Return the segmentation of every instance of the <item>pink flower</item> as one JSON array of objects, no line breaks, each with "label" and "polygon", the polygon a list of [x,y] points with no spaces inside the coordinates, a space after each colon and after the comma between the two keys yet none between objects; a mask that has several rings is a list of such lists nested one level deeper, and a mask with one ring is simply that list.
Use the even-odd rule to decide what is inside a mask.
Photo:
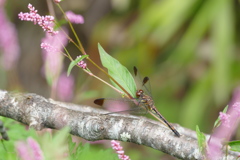
[{"label": "pink flower", "polygon": [[5,69],[8,70],[16,66],[16,64],[19,58],[20,54],[20,50],[17,38],[17,32],[15,27],[12,23],[7,20],[3,7],[4,7],[4,1],[2,1],[0,7],[0,48],[2,52],[1,62],[0,62]]},{"label": "pink flower", "polygon": [[16,147],[19,157],[23,160],[42,160],[44,159],[42,151],[39,145],[34,139],[30,138],[27,139],[27,143],[25,142],[18,142],[16,143]]},{"label": "pink flower", "polygon": [[43,30],[46,31],[51,34],[54,35],[58,33],[58,31],[54,31],[53,26],[54,21],[54,17],[53,16],[45,15],[47,16],[42,16],[37,13],[39,11],[35,10],[35,6],[34,8],[30,3],[28,6],[28,7],[30,11],[29,13],[24,13],[20,12],[19,15],[18,13],[19,19],[27,21],[31,21],[32,22],[36,25],[37,24],[42,27]]},{"label": "pink flower", "polygon": [[239,118],[240,116],[240,102],[237,102],[233,104],[233,108],[236,112]]},{"label": "pink flower", "polygon": [[67,11],[66,14],[67,17],[71,23],[79,24],[83,24],[84,23],[84,19],[83,16],[79,15],[76,14],[71,11]]},{"label": "pink flower", "polygon": [[65,34],[66,32],[66,30],[62,31],[60,31],[58,35],[52,36],[48,34],[46,34],[45,38],[42,39],[41,48],[44,50],[42,51],[44,64],[43,71],[45,76],[48,80],[50,82],[56,82],[62,70],[63,62],[63,54],[61,54],[63,50],[63,47],[67,45],[68,41],[68,40]]},{"label": "pink flower", "polygon": [[53,46],[51,44],[45,43],[44,42],[40,44],[40,46],[41,48],[46,50],[46,52],[57,52],[57,49]]},{"label": "pink flower", "polygon": [[119,159],[124,160],[130,160],[129,156],[125,155],[124,156],[124,151],[122,149],[124,148],[120,146],[120,143],[114,140],[112,140],[111,143],[112,147],[118,154]]},{"label": "pink flower", "polygon": [[211,134],[211,138],[208,143],[207,154],[208,159],[219,159],[222,154],[223,154],[222,149],[222,145],[223,145],[225,141],[229,141],[231,137],[236,129],[239,122],[240,114],[240,89],[239,87],[235,89],[232,99],[228,106],[229,106],[228,109],[227,113],[222,113],[221,111],[219,118],[221,119],[221,123],[219,127],[215,129],[212,135]]},{"label": "pink flower", "polygon": [[[79,62],[78,63],[77,65],[82,68],[85,69],[86,69],[87,65],[83,60]],[[76,57],[78,58],[82,56],[80,55],[78,56]]]},{"label": "pink flower", "polygon": [[43,158],[43,154],[41,149],[39,145],[34,139],[30,138],[28,138],[27,141],[28,145],[32,150],[33,154],[35,158],[35,160],[42,160]]},{"label": "pink flower", "polygon": [[240,101],[240,96],[239,92],[235,92],[234,97],[233,95],[232,101],[229,105],[229,107],[227,113],[222,113],[221,111],[219,116],[221,120],[221,123],[219,127],[215,129],[212,135],[211,134],[211,138],[208,143],[207,154],[208,159],[219,159],[222,154],[222,145],[223,145],[225,141],[229,141],[235,130],[239,122],[240,104],[239,99]]},{"label": "pink flower", "polygon": [[60,4],[61,0],[54,0],[54,2],[58,4],[59,2]]},{"label": "pink flower", "polygon": [[221,123],[227,127],[230,127],[229,123],[230,121],[230,115],[226,114],[227,113],[220,112],[219,115],[219,117],[221,121]]},{"label": "pink flower", "polygon": [[16,145],[16,149],[20,158],[23,160],[31,160],[31,158],[29,154],[30,154],[29,151],[28,145],[23,142],[17,142]]},{"label": "pink flower", "polygon": [[73,98],[74,84],[74,79],[72,75],[68,76],[66,75],[68,74],[64,73],[59,77],[58,82],[56,88],[57,95],[60,100],[63,101],[69,101]]}]

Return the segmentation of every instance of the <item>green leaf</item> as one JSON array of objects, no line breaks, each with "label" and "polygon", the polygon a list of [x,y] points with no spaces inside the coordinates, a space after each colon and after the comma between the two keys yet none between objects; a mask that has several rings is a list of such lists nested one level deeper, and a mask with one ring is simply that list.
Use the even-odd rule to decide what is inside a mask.
[{"label": "green leaf", "polygon": [[198,146],[201,153],[203,153],[204,152],[207,145],[206,144],[206,138],[205,136],[202,132],[201,133],[199,128],[197,124],[196,129],[197,136],[198,142]]},{"label": "green leaf", "polygon": [[[214,128],[218,127],[220,124],[220,118],[219,115],[217,119],[214,123]],[[223,113],[226,113],[228,108],[228,105],[224,108]]]},{"label": "green leaf", "polygon": [[85,58],[89,56],[90,55],[82,55],[82,56],[77,58],[71,62],[68,68],[67,75],[68,76],[69,76],[72,69],[75,65],[78,65],[76,64]]},{"label": "green leaf", "polygon": [[[98,44],[99,54],[100,52],[100,58],[103,66],[107,68],[108,70],[109,75],[113,77],[132,97],[135,97],[136,89],[136,85],[134,80],[131,74],[127,69],[127,68],[122,65],[119,61],[112,57],[107,53],[105,51],[101,46],[102,45]],[[111,81],[115,87],[119,89],[120,90],[122,90],[117,84],[112,81]]]},{"label": "green leaf", "polygon": [[74,146],[74,151],[73,149],[71,153],[70,151],[70,160],[75,160],[84,159],[82,160],[89,159],[99,159],[100,156],[102,160],[103,159],[109,159],[113,160],[118,159],[117,156],[117,154],[113,153],[113,150],[109,148],[109,149],[100,150],[97,148],[91,147],[89,143],[85,143],[84,146],[81,142],[79,145],[75,145],[77,144],[71,141],[73,140],[69,139],[70,140],[69,144],[71,147],[72,149]]},{"label": "green leaf", "polygon": [[240,141],[238,140],[239,141],[234,141],[228,142],[229,147],[230,145],[230,150],[240,152]]},{"label": "green leaf", "polygon": [[62,19],[58,21],[57,20],[57,25],[54,26],[54,30],[61,30],[59,28],[65,24],[69,23],[65,20],[67,19]]},{"label": "green leaf", "polygon": [[72,142],[72,137],[70,134],[68,137],[68,145],[69,155],[71,158],[74,154],[74,150],[76,146],[76,143]]},{"label": "green leaf", "polygon": [[48,160],[57,159],[54,157],[59,157],[65,155],[63,154],[68,152],[68,146],[66,145],[67,139],[69,135],[69,127],[66,127],[62,129],[61,130],[56,132],[57,133],[52,133],[46,132],[40,137],[38,138],[40,139],[39,142],[42,150],[44,154],[45,159]]}]

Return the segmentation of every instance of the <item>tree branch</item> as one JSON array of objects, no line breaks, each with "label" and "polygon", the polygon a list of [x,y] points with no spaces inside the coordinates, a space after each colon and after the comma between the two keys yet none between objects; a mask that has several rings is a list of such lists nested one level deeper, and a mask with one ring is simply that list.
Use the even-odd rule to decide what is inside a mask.
[{"label": "tree branch", "polygon": [[[117,114],[112,114],[104,115],[105,111],[87,106],[83,106],[67,103],[58,102],[51,99],[47,99],[38,95],[30,93],[14,93],[0,90],[0,116],[8,117],[25,124],[38,130],[45,128],[60,129],[66,126],[70,126],[70,133],[78,136],[90,141],[103,140],[103,139],[125,141],[147,146],[161,151],[181,159],[203,159],[203,157],[199,151],[195,132],[177,125],[173,126],[180,132],[181,136],[180,138],[176,137],[172,132],[172,131],[157,121],[150,120],[144,117],[138,117],[129,115]],[[226,159],[236,159],[238,156],[231,151]]]}]

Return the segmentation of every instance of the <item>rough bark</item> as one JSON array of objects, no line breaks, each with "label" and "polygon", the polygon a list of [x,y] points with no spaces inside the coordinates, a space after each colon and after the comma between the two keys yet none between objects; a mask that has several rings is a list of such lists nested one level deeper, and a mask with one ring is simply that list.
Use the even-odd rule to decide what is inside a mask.
[{"label": "rough bark", "polygon": [[[180,138],[175,136],[174,133],[159,122],[148,119],[144,117],[138,117],[130,115],[116,114],[104,114],[106,111],[86,106],[78,105],[67,103],[58,102],[51,99],[47,99],[38,95],[30,93],[18,93],[3,91],[0,90],[0,116],[8,117],[34,128],[38,130],[45,128],[60,129],[66,126],[70,126],[70,133],[78,136],[90,141],[103,140],[103,139],[125,141],[147,146],[161,151],[181,159],[204,159],[199,151],[195,132],[177,125],[173,125],[181,134]],[[236,159],[236,155],[231,151],[227,158],[228,159]]]}]

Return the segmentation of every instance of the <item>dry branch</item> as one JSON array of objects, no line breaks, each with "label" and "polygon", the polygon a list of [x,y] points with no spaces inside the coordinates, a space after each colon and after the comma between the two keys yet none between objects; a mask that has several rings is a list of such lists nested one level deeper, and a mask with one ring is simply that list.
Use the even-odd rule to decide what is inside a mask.
[{"label": "dry branch", "polygon": [[[147,146],[164,152],[180,159],[203,159],[202,155],[199,152],[195,132],[184,128],[178,125],[174,125],[181,135],[181,138],[176,137],[170,130],[160,123],[146,118],[120,114],[112,114],[104,115],[106,111],[97,109],[91,107],[59,102],[31,93],[15,93],[0,90],[0,116],[8,117],[25,124],[38,130],[45,128],[60,129],[66,126],[70,126],[70,133],[78,136],[90,141],[103,140],[111,140],[113,139],[121,141],[125,141]],[[236,159],[236,155],[231,152],[226,159]]]}]

